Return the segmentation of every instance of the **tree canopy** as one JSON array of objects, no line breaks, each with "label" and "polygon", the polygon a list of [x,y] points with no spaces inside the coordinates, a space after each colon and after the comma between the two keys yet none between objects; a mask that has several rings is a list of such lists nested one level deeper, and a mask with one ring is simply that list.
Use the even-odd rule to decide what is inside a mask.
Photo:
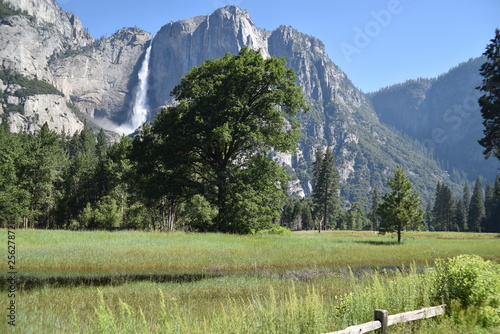
[{"label": "tree canopy", "polygon": [[163,187],[158,193],[166,194],[174,206],[175,199],[184,200],[196,195],[202,196],[216,212],[213,221],[205,226],[206,230],[243,233],[266,227],[273,219],[278,218],[285,199],[286,172],[268,157],[270,151],[292,153],[296,148],[300,133],[299,124],[292,116],[307,108],[301,89],[295,83],[296,76],[292,69],[288,69],[284,58],[271,57],[265,60],[258,51],[243,48],[238,55],[227,54],[223,58],[206,60],[201,66],[193,68],[171,92],[178,105],[162,110],[151,125],[134,142],[134,156],[140,167],[150,171],[149,189]]},{"label": "tree canopy", "polygon": [[478,102],[481,107],[481,112],[483,117],[484,133],[484,137],[478,142],[485,148],[484,152],[486,159],[492,155],[500,159],[500,29],[496,29],[495,33],[495,37],[487,47],[483,55],[487,57],[487,61],[481,66],[480,73],[483,77],[482,86],[477,88],[486,93],[480,97]]}]

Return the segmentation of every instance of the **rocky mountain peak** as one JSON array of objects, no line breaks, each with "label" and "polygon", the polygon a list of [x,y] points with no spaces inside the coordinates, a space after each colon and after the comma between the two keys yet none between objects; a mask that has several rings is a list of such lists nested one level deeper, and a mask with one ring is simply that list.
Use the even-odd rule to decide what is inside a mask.
[{"label": "rocky mountain peak", "polygon": [[71,13],[64,12],[57,4],[54,0],[2,0],[12,8],[19,11],[33,19],[32,21],[35,25],[40,27],[51,28],[63,36],[68,39],[69,44],[78,45],[87,45],[92,41],[92,37],[87,33],[78,17]]},{"label": "rocky mountain peak", "polygon": [[267,42],[269,33],[257,28],[249,16],[248,12],[235,6],[227,6],[217,10],[210,15],[199,16],[168,24],[162,27],[153,40],[150,64],[151,71],[149,80],[150,90],[149,94],[151,105],[157,107],[164,105],[171,100],[170,93],[173,88],[192,67],[201,65],[207,58],[218,58],[228,53],[238,53],[241,48],[245,46],[256,50],[260,50],[265,57],[269,57],[268,46]]}]

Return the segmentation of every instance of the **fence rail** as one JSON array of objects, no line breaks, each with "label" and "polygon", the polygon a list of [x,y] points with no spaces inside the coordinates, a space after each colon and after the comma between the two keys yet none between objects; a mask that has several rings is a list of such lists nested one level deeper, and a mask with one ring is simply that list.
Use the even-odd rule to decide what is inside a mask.
[{"label": "fence rail", "polygon": [[355,334],[365,333],[379,329],[381,329],[380,333],[387,334],[387,328],[392,325],[400,323],[409,322],[417,320],[430,318],[445,314],[445,305],[439,305],[441,306],[429,307],[418,310],[388,316],[388,310],[375,310],[375,320],[364,324],[352,326],[349,327],[344,330],[327,333],[326,334]]}]

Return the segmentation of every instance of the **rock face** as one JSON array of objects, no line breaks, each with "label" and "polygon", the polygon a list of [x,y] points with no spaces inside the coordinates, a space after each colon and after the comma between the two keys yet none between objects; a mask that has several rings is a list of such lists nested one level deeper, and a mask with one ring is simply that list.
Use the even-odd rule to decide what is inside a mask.
[{"label": "rock face", "polygon": [[241,47],[246,46],[256,49],[260,49],[265,56],[269,56],[268,52],[267,41],[269,34],[255,27],[247,12],[234,6],[230,6],[215,11],[212,15],[200,16],[168,24],[162,27],[155,37],[153,43],[150,64],[151,71],[149,80],[150,84],[149,98],[153,108],[164,105],[171,100],[170,93],[174,87],[180,80],[192,67],[201,65],[207,58],[218,58],[228,53],[238,53]]},{"label": "rock face", "polygon": [[63,12],[53,0],[2,0],[14,9],[18,10],[21,14],[2,19],[0,26],[0,57],[3,67],[14,69],[20,73],[29,77],[37,76],[38,78],[52,83],[52,75],[47,65],[50,59],[69,50],[75,50],[91,43],[92,39],[90,35],[85,32],[80,21],[75,15]]},{"label": "rock face", "polygon": [[138,28],[121,29],[107,39],[96,41],[78,53],[70,56],[61,58],[51,62],[50,67],[53,73],[55,85],[66,95],[70,97],[74,104],[83,112],[91,117],[108,119],[120,124],[125,121],[132,104],[134,90],[137,84],[137,73],[144,53],[152,38],[150,34]]},{"label": "rock face", "polygon": [[[15,15],[2,18],[0,25],[0,49],[1,69],[10,69],[30,79],[37,79],[48,83],[55,84],[53,74],[49,67],[50,60],[66,52],[72,52],[91,43],[92,39],[90,35],[85,32],[80,21],[75,15],[63,12],[53,0],[3,0],[2,6],[8,6],[16,11]],[[16,104],[24,109],[24,113],[11,112],[8,116],[14,130],[37,131],[43,124],[47,120],[50,128],[60,131],[64,129],[72,133],[82,128],[83,124],[66,105],[66,100],[57,95],[37,95],[26,97],[15,101],[9,91],[9,83],[4,83],[2,91],[7,98],[2,105],[2,111],[8,108],[4,107],[9,104]]]},{"label": "rock face", "polygon": [[63,96],[53,95],[35,95],[23,99],[22,105],[24,109],[24,113],[15,113],[10,116],[11,127],[11,131],[16,132],[27,132],[36,133],[46,121],[51,129],[59,133],[65,133],[72,134],[83,128],[83,123],[76,117],[71,109],[67,105],[67,101]]}]

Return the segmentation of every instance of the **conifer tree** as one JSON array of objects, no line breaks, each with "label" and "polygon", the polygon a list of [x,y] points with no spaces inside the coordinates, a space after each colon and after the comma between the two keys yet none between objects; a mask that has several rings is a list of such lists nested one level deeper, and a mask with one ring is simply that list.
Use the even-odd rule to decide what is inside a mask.
[{"label": "conifer tree", "polygon": [[464,186],[462,201],[465,212],[465,222],[463,226],[461,228],[462,231],[467,231],[469,230],[468,221],[468,217],[471,199],[470,187],[468,182],[466,182]]},{"label": "conifer tree", "polygon": [[433,211],[433,216],[435,223],[435,229],[438,230],[445,231],[456,230],[455,223],[455,209],[454,211],[455,201],[451,189],[446,185],[438,182],[436,189],[436,197],[434,206]]},{"label": "conifer tree", "polygon": [[494,186],[492,186],[488,183],[486,195],[485,205],[486,217],[486,232],[500,232],[500,175],[497,175]]},{"label": "conifer tree", "polygon": [[434,224],[433,209],[431,200],[429,200],[425,211],[424,218],[424,223],[427,228],[429,231],[433,231],[434,229]]},{"label": "conifer tree", "polygon": [[484,229],[484,225],[486,220],[484,202],[484,198],[482,184],[481,179],[478,177],[476,180],[470,204],[468,216],[468,225],[469,231],[482,232]]},{"label": "conifer tree", "polygon": [[372,200],[372,204],[371,209],[368,214],[367,216],[369,220],[371,223],[371,230],[378,230],[380,225],[381,220],[379,215],[376,213],[378,207],[380,203],[380,198],[377,187],[375,187],[373,191]]},{"label": "conifer tree", "polygon": [[382,223],[380,227],[379,231],[383,233],[388,232],[396,232],[398,236],[398,243],[401,243],[401,237],[403,229],[417,229],[423,220],[423,209],[422,211],[419,195],[413,191],[412,184],[406,176],[402,167],[398,165],[393,178],[388,179],[387,183],[391,189],[389,193],[383,196],[383,201],[378,207],[377,212],[382,219]]},{"label": "conifer tree", "polygon": [[495,209],[495,198],[494,189],[491,183],[487,182],[486,186],[485,197],[485,214],[486,220],[484,226],[484,232],[491,232],[490,225]]},{"label": "conifer tree", "polygon": [[331,225],[335,222],[339,209],[339,177],[336,169],[334,157],[332,151],[328,148],[323,156],[321,158],[321,153],[316,153],[317,159],[314,164],[313,175],[314,173],[313,199],[315,208],[316,216],[319,220],[318,225],[318,231],[324,230],[327,226]]},{"label": "conifer tree", "polygon": [[6,118],[3,118],[0,127],[0,226],[5,227],[9,224],[20,224],[23,217],[27,217],[29,213],[29,192],[20,186],[20,179],[18,174],[19,160],[25,153],[18,139],[18,137],[11,133],[9,124]]},{"label": "conifer tree", "polygon": [[57,188],[62,185],[62,178],[64,169],[67,163],[67,156],[62,147],[60,137],[57,133],[49,129],[48,124],[44,123],[37,136],[26,136],[24,140],[25,149],[26,153],[20,170],[21,174],[21,184],[30,194],[30,208],[29,221],[30,227],[44,227],[46,228],[55,227],[56,222],[53,216],[53,212],[60,198],[60,194]]},{"label": "conifer tree", "polygon": [[467,209],[465,204],[463,200],[461,199],[459,200],[458,200],[456,205],[455,208],[455,220],[457,227],[458,231],[463,231],[461,232],[467,231]]},{"label": "conifer tree", "polygon": [[500,82],[500,29],[496,29],[495,36],[487,47],[483,55],[487,57],[487,61],[481,66],[480,73],[483,77],[482,86],[477,88],[486,93],[480,97],[478,102],[481,107],[481,112],[483,117],[484,133],[484,138],[478,141],[485,149],[483,153],[487,159],[492,155],[500,159]]}]

